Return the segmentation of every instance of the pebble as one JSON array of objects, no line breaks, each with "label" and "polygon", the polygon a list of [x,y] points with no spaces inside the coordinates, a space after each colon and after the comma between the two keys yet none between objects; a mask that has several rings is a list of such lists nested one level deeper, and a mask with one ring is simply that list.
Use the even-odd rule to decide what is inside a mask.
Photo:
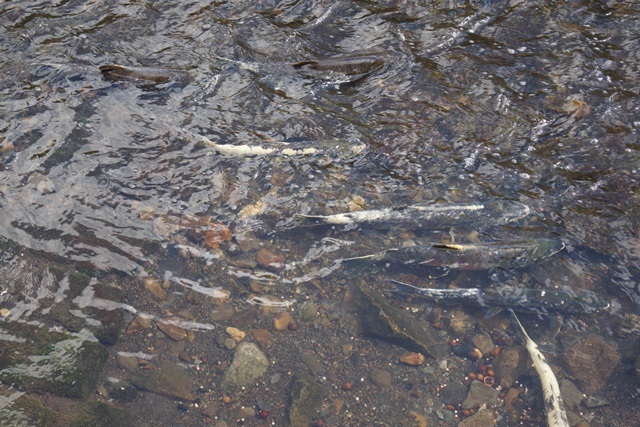
[{"label": "pebble", "polygon": [[408,365],[415,366],[419,366],[423,364],[425,360],[425,358],[422,354],[413,352],[408,353],[404,354],[400,357],[400,362]]},{"label": "pebble", "polygon": [[275,338],[270,332],[265,329],[255,329],[251,332],[254,338],[262,348],[266,349],[274,342]]},{"label": "pebble", "polygon": [[293,323],[293,319],[289,313],[285,311],[280,312],[275,316],[273,321],[274,329],[278,331],[283,331],[288,330],[289,324]]},{"label": "pebble", "polygon": [[596,396],[588,396],[581,402],[588,408],[595,408],[603,406],[606,406],[611,404],[611,402],[604,398]]},{"label": "pebble", "polygon": [[165,301],[167,298],[167,292],[162,286],[159,280],[152,277],[147,277],[144,281],[144,287],[153,295],[156,300],[161,301]]},{"label": "pebble", "polygon": [[300,358],[303,362],[309,369],[313,375],[317,377],[325,375],[325,369],[319,361],[313,351],[308,350],[303,353]]},{"label": "pebble", "polygon": [[374,368],[370,374],[371,381],[376,385],[381,388],[386,388],[391,386],[392,382],[392,376],[390,372],[384,369]]},{"label": "pebble", "polygon": [[481,409],[476,413],[458,424],[458,427],[494,427],[496,423],[492,411],[488,409]]},{"label": "pebble", "polygon": [[258,265],[268,271],[277,272],[283,270],[285,265],[284,262],[285,261],[284,256],[276,254],[267,249],[261,249],[256,255],[256,261]]},{"label": "pebble", "polygon": [[129,325],[127,329],[126,334],[131,334],[137,332],[143,331],[151,327],[151,323],[149,319],[141,316],[137,316]]},{"label": "pebble", "polygon": [[498,384],[504,388],[508,388],[512,386],[517,378],[519,377],[526,367],[526,364],[528,356],[526,349],[519,345],[517,346],[508,348],[504,350],[497,356],[493,360],[493,367]]},{"label": "pebble", "polygon": [[475,326],[475,320],[470,316],[461,308],[457,307],[450,311],[450,315],[447,319],[451,328],[455,335],[465,335],[471,331]]},{"label": "pebble", "polygon": [[223,387],[233,385],[240,387],[247,387],[251,385],[265,374],[269,365],[268,359],[256,344],[249,342],[241,342],[235,349],[234,357],[232,362],[228,369],[224,372],[223,382],[222,380]]},{"label": "pebble", "polygon": [[234,341],[239,342],[243,341],[246,336],[246,333],[237,328],[233,327],[226,327],[226,332]]},{"label": "pebble", "polygon": [[448,404],[456,405],[460,404],[465,398],[468,393],[469,388],[463,384],[456,381],[452,381],[445,386],[441,388],[440,393],[440,398],[443,404],[447,405]]},{"label": "pebble", "polygon": [[233,316],[234,312],[233,307],[230,302],[225,302],[220,305],[212,310],[210,317],[212,321],[224,321],[229,319]]},{"label": "pebble", "polygon": [[306,322],[313,320],[317,314],[318,308],[316,304],[311,301],[305,301],[300,308],[300,320]]},{"label": "pebble", "polygon": [[583,393],[570,381],[566,379],[561,379],[559,384],[560,388],[561,395],[567,409],[574,410],[578,409],[583,398]]},{"label": "pebble", "polygon": [[231,338],[226,338],[224,342],[224,346],[228,349],[231,350],[235,349],[237,345],[237,341]]},{"label": "pebble", "polygon": [[492,339],[488,335],[482,334],[477,334],[470,339],[476,347],[484,354],[489,354],[493,350],[495,346]]},{"label": "pebble", "polygon": [[170,322],[171,319],[167,319],[170,321],[164,321],[158,322],[157,326],[161,331],[172,339],[176,341],[182,340],[182,339],[186,338],[187,334],[186,330]]},{"label": "pebble", "polygon": [[117,363],[119,367],[126,370],[133,371],[137,370],[138,366],[138,360],[136,356],[126,355],[119,355],[118,358]]}]

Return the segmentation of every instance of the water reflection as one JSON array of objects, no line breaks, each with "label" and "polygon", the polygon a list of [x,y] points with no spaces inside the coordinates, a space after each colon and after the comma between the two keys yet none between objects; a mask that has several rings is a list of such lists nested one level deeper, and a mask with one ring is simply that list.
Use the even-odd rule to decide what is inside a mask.
[{"label": "water reflection", "polygon": [[[453,274],[435,282],[441,286],[464,283],[535,283],[590,290],[603,299],[617,300],[623,313],[636,313],[639,302],[640,249],[637,178],[640,156],[637,139],[640,42],[638,32],[640,12],[634,2],[431,2],[315,2],[171,2],[156,4],[129,2],[4,2],[0,9],[0,52],[0,264],[3,292],[0,300],[10,311],[7,321],[28,321],[70,298],[69,275],[53,275],[43,261],[36,273],[31,257],[56,264],[74,262],[100,276],[117,270],[134,282],[145,275],[168,278],[170,294],[198,293],[217,299],[217,289],[227,289],[243,303],[289,306],[315,294],[310,289],[343,287],[347,283],[340,260],[424,240],[447,243],[551,237],[566,243],[568,251],[544,268],[471,276]],[[341,226],[293,230],[294,214],[337,214],[359,209],[381,209],[423,203],[466,203],[490,199],[518,201],[530,207],[534,215],[503,228],[487,230],[473,224],[439,232],[431,230],[393,230],[389,233]],[[127,302],[93,296],[94,282],[66,309],[120,310],[157,320],[170,317],[137,293]],[[185,71],[189,78],[152,83],[103,79],[98,66],[113,63],[139,67],[163,67]],[[255,254],[266,247],[284,258],[283,269],[268,271],[255,261]],[[324,60],[374,54],[354,69],[330,68]],[[245,293],[252,282],[266,293],[278,295],[279,301]],[[593,326],[610,334],[620,313]],[[184,329],[210,330],[211,322],[179,323]],[[235,155],[244,147],[260,147],[260,155]],[[74,313],[91,327],[92,315],[87,310]],[[411,272],[423,278],[434,274],[420,270]],[[312,155],[286,154],[285,148]]]}]

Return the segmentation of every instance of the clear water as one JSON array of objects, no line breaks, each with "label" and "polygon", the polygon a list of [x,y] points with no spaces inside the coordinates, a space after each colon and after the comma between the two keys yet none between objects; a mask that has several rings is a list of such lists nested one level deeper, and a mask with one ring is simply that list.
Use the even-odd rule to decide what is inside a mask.
[{"label": "clear water", "polygon": [[[134,282],[147,275],[170,279],[174,290],[189,285],[228,289],[239,304],[247,298],[245,281],[258,280],[284,301],[314,299],[318,289],[345,285],[345,275],[334,261],[402,244],[403,234],[344,228],[291,229],[295,213],[328,214],[348,211],[356,203],[371,209],[423,202],[469,202],[492,199],[516,200],[530,206],[534,215],[502,228],[474,224],[451,231],[458,242],[475,229],[480,241],[549,237],[562,240],[568,248],[539,269],[470,275],[470,283],[552,281],[580,293],[582,287],[615,304],[615,311],[586,317],[587,330],[611,336],[623,313],[637,313],[640,302],[640,200],[638,128],[640,124],[640,9],[635,1],[571,2],[392,2],[305,1],[133,2],[96,1],[4,2],[0,8],[0,226],[2,306],[10,310],[10,321],[31,321],[65,298],[64,283],[50,283],[41,272],[47,265],[70,261],[99,275],[116,272]],[[303,72],[290,66],[298,61],[364,53],[385,56],[385,66],[356,82],[338,72]],[[187,79],[155,85],[140,82],[104,80],[97,67],[109,63],[173,68],[188,72]],[[211,227],[226,228],[248,257],[261,245],[285,255],[285,269],[271,276],[241,265],[240,256],[220,237],[202,238]],[[320,147],[322,154],[303,156],[225,156],[203,143],[200,134],[219,144],[244,145],[281,149],[284,141],[301,148]],[[131,293],[126,308],[161,318],[164,311],[147,303],[147,294]],[[418,238],[441,241],[450,239],[449,230],[418,230]],[[187,246],[194,252],[188,263],[180,254]],[[444,286],[456,275],[437,279]],[[354,154],[350,149],[363,144],[365,149]],[[213,325],[201,318],[202,331]],[[37,273],[31,258],[40,259]]]}]

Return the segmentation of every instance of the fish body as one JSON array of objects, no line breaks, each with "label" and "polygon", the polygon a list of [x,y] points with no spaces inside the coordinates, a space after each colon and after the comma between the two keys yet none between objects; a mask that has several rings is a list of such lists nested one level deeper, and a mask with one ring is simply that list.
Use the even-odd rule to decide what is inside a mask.
[{"label": "fish body", "polygon": [[535,342],[530,338],[513,310],[510,310],[513,317],[520,329],[525,340],[525,345],[533,363],[535,369],[541,380],[544,398],[545,411],[547,416],[547,422],[549,427],[569,427],[569,424],[566,413],[558,382],[551,368]]},{"label": "fish body", "polygon": [[510,308],[517,312],[534,313],[538,314],[552,312],[567,314],[580,314],[589,313],[601,309],[607,308],[609,305],[593,295],[587,293],[580,295],[560,290],[517,288],[509,286],[494,287],[482,289],[478,288],[443,289],[420,288],[397,281],[389,280],[395,287],[394,292],[415,296],[449,305],[465,305],[490,308]]},{"label": "fish body", "polygon": [[347,75],[358,75],[371,73],[381,68],[385,63],[384,55],[368,54],[370,55],[359,55],[338,57],[316,60],[307,60],[292,64],[293,68],[300,69],[307,68],[312,70],[326,72],[338,72]]},{"label": "fish body", "polygon": [[156,67],[132,67],[113,64],[99,66],[99,68],[102,74],[106,79],[115,80],[123,80],[148,81],[156,84],[163,83],[176,79],[181,79],[185,77],[186,73],[182,71],[173,69]]},{"label": "fish body", "polygon": [[564,244],[556,240],[542,238],[527,240],[503,241],[474,244],[442,244],[420,245],[389,249],[370,255],[345,259],[343,262],[348,265],[365,267],[376,262],[384,261],[432,267],[465,270],[513,269],[526,267],[551,256],[564,249]]},{"label": "fish body", "polygon": [[458,225],[472,223],[489,223],[493,225],[503,225],[525,217],[531,212],[526,205],[511,201],[487,201],[487,202],[456,204],[418,204],[400,208],[387,208],[376,210],[367,210],[331,215],[296,215],[310,225],[355,225],[380,229],[389,229],[402,227],[406,229],[444,229]]}]

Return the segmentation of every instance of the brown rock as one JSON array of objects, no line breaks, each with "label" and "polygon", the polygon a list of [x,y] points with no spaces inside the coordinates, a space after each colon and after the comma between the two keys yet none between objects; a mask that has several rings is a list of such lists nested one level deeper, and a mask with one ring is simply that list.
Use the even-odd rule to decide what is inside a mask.
[{"label": "brown rock", "polygon": [[263,349],[267,348],[274,342],[275,338],[270,332],[265,329],[255,329],[251,332],[254,338]]},{"label": "brown rock", "polygon": [[485,409],[480,409],[477,413],[471,416],[458,424],[458,427],[494,427],[496,422],[493,415],[491,410]]},{"label": "brown rock", "polygon": [[136,356],[130,355],[120,355],[119,354],[117,363],[120,368],[127,370],[133,371],[137,370],[138,366],[138,360]]},{"label": "brown rock", "polygon": [[182,339],[186,338],[187,334],[186,330],[176,325],[170,320],[158,322],[157,327],[164,333],[172,339],[176,341],[182,340]]},{"label": "brown rock", "polygon": [[599,336],[591,334],[567,348],[564,354],[564,360],[568,368],[568,372],[578,380],[581,386],[581,390],[590,395],[595,394],[605,386],[609,378],[619,362],[620,358],[616,351]]},{"label": "brown rock", "polygon": [[211,320],[216,321],[222,321],[230,319],[234,315],[234,311],[233,307],[230,302],[226,302],[213,309],[210,315]]},{"label": "brown rock", "polygon": [[478,349],[485,355],[490,353],[495,347],[492,339],[488,335],[482,334],[477,334],[471,338],[471,340],[477,349]]},{"label": "brown rock", "polygon": [[275,330],[279,331],[283,331],[288,330],[289,324],[293,323],[293,320],[289,313],[284,311],[277,314],[274,318],[273,322]]},{"label": "brown rock", "polygon": [[504,388],[508,388],[512,386],[517,378],[519,377],[526,367],[528,354],[525,348],[521,346],[516,346],[505,349],[493,359],[493,367],[498,384]]},{"label": "brown rock", "polygon": [[486,385],[479,381],[475,380],[471,382],[467,396],[461,405],[463,409],[470,409],[479,407],[486,404],[488,406],[497,405],[500,391],[494,388],[486,386]]},{"label": "brown rock", "polygon": [[448,320],[449,325],[455,334],[460,336],[465,335],[471,331],[475,326],[475,322],[473,318],[469,315],[461,308],[458,307],[451,310]]},{"label": "brown rock", "polygon": [[137,316],[129,325],[125,334],[129,334],[138,332],[143,331],[151,327],[151,323],[149,319],[141,316]]},{"label": "brown rock", "polygon": [[391,386],[392,382],[392,376],[390,372],[383,369],[374,368],[371,372],[370,375],[372,382],[381,388],[386,388]]},{"label": "brown rock", "polygon": [[246,333],[237,328],[233,327],[226,327],[226,332],[229,336],[231,338],[237,343],[241,342],[246,337]]},{"label": "brown rock", "polygon": [[410,412],[414,419],[415,423],[414,425],[417,427],[427,427],[427,420],[426,416],[415,411]]},{"label": "brown rock", "polygon": [[414,366],[418,366],[423,364],[425,360],[425,358],[422,354],[413,352],[412,352],[404,354],[400,358],[400,362],[409,365]]},{"label": "brown rock", "polygon": [[192,382],[189,378],[189,373],[183,368],[178,365],[165,360],[158,371],[149,371],[145,373],[137,373],[132,377],[131,381],[138,389],[145,390],[160,395],[179,400],[192,401],[196,398],[191,392]]},{"label": "brown rock", "polygon": [[271,271],[276,272],[280,271],[284,269],[284,256],[275,254],[267,249],[261,249],[256,255],[256,261],[259,266],[267,270]]},{"label": "brown rock", "polygon": [[165,301],[167,298],[167,292],[162,286],[159,280],[152,277],[149,277],[144,280],[144,285],[147,290],[153,295],[156,300],[161,301]]}]

